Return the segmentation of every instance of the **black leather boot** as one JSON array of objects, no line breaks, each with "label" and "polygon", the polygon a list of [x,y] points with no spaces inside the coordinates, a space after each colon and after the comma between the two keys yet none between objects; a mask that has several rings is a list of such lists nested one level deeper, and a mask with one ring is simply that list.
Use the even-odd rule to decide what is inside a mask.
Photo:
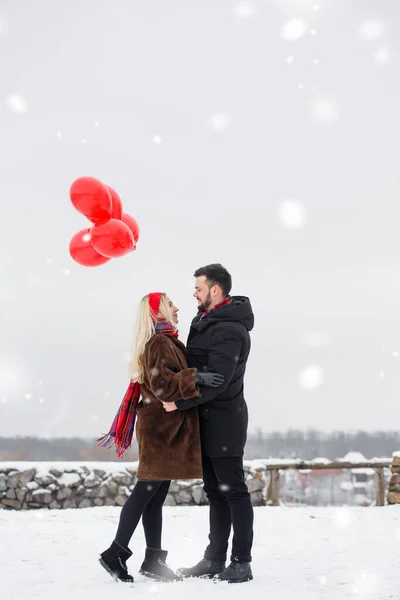
[{"label": "black leather boot", "polygon": [[228,567],[222,572],[216,575],[213,579],[215,581],[224,581],[230,583],[241,583],[249,581],[253,579],[251,567],[251,563],[247,562],[232,561]]},{"label": "black leather boot", "polygon": [[148,548],[146,548],[145,558],[141,566],[139,573],[157,581],[166,582],[178,581],[182,580],[182,577],[178,575],[167,566],[166,561],[168,552],[164,550]]},{"label": "black leather boot", "polygon": [[134,578],[128,573],[126,562],[130,557],[132,553],[129,549],[124,547],[114,540],[111,546],[100,555],[99,562],[103,567],[115,580],[119,580],[125,582],[133,582]]},{"label": "black leather boot", "polygon": [[219,573],[223,572],[225,568],[225,562],[219,561],[212,561],[204,558],[194,566],[189,568],[179,568],[177,571],[178,574],[185,578],[193,577],[206,578],[210,579]]}]

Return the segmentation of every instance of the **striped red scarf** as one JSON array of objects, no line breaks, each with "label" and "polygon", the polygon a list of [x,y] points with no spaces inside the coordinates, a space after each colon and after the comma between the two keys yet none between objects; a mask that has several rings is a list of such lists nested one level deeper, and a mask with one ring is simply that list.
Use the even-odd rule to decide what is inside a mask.
[{"label": "striped red scarf", "polygon": [[[124,453],[131,445],[134,429],[137,405],[140,399],[141,391],[140,383],[131,381],[108,433],[97,439],[97,445],[109,449],[115,444],[117,448],[117,458],[122,457]],[[171,324],[162,319],[158,319],[155,323],[155,334],[161,334],[177,338],[178,336],[178,331],[174,329]]]},{"label": "striped red scarf", "polygon": [[173,327],[171,323],[162,319],[157,319],[157,320],[154,325],[155,325],[155,333],[158,334],[163,334],[172,337],[178,338],[178,330],[177,330]]},{"label": "striped red scarf", "polygon": [[228,295],[223,301],[217,304],[211,309],[202,313],[200,320],[207,317],[207,316],[220,307],[226,305],[226,304],[230,304],[232,303],[232,299],[230,295]]}]

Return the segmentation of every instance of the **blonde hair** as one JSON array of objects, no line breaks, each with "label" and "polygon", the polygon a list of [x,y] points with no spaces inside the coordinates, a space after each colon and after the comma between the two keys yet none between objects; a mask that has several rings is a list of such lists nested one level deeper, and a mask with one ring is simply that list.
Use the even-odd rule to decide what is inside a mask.
[{"label": "blonde hair", "polygon": [[[129,368],[129,375],[132,381],[143,383],[143,369],[142,358],[147,344],[155,333],[155,321],[150,308],[149,301],[149,295],[145,295],[140,301],[137,313],[135,327],[132,340],[132,359]],[[160,303],[158,317],[163,319],[172,325],[173,329],[177,329],[176,325],[173,320],[173,312],[166,294],[162,292]]]}]

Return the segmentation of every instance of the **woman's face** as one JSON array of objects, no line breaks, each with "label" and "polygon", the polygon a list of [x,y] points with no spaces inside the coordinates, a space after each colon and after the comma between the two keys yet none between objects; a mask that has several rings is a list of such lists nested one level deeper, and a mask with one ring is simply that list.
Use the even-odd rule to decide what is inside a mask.
[{"label": "woman's face", "polygon": [[179,308],[178,308],[173,304],[172,300],[168,297],[167,296],[167,301],[172,313],[173,322],[176,324],[178,323],[178,314]]}]

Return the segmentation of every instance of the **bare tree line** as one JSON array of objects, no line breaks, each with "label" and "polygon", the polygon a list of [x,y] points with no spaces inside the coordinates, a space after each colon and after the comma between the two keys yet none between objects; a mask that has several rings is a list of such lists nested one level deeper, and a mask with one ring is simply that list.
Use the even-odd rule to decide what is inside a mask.
[{"label": "bare tree line", "polygon": [[[314,429],[304,430],[290,429],[284,432],[263,432],[259,430],[255,433],[249,435],[245,455],[245,459],[270,458],[299,458],[310,460],[319,457],[334,459],[340,458],[352,451],[361,452],[366,458],[381,457],[390,457],[394,451],[400,450],[400,433],[396,431],[378,431],[372,432],[360,431],[350,432],[336,431],[327,433]],[[90,461],[117,461],[115,451],[96,447],[96,440],[76,438],[55,438],[49,439],[30,437],[16,437],[10,438],[0,437],[0,460],[5,461],[77,461],[81,460]],[[135,439],[131,449],[126,452],[123,461],[130,461],[137,460],[137,447]]]}]

